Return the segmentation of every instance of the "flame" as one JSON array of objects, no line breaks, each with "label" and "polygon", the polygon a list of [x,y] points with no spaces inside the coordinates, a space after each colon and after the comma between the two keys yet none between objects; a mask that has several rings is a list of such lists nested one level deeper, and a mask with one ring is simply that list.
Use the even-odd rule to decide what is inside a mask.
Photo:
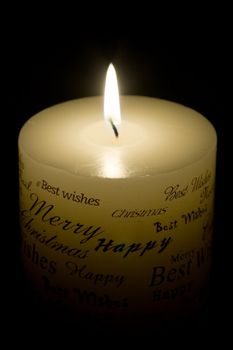
[{"label": "flame", "polygon": [[116,72],[114,67],[113,64],[110,64],[107,71],[106,76],[105,88],[104,95],[104,117],[106,121],[111,123],[112,125],[113,126],[121,124],[121,117],[120,108],[119,93],[117,79]]}]

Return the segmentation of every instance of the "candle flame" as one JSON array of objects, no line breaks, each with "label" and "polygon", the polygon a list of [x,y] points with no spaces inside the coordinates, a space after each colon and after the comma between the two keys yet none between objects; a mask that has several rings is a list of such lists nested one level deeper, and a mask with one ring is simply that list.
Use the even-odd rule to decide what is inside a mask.
[{"label": "candle flame", "polygon": [[104,96],[104,117],[106,121],[110,123],[114,131],[116,137],[118,137],[118,132],[115,125],[119,125],[121,122],[120,104],[119,99],[119,93],[116,73],[115,69],[113,65],[114,64],[110,64],[107,71],[106,78]]}]

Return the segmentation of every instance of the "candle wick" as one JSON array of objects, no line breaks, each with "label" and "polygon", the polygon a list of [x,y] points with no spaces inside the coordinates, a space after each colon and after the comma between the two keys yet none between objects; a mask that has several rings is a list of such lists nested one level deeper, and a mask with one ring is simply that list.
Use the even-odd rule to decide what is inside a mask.
[{"label": "candle wick", "polygon": [[119,135],[119,134],[117,129],[115,125],[112,120],[113,119],[109,119],[111,125],[113,130],[116,137],[117,139]]}]

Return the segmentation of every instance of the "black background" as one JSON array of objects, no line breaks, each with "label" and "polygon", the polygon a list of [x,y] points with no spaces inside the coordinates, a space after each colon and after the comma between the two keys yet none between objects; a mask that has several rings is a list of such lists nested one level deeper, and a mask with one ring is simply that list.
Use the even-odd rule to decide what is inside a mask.
[{"label": "black background", "polygon": [[[3,188],[7,192],[4,196],[6,229],[4,235],[7,239],[5,264],[7,304],[9,308],[9,326],[19,327],[23,316],[25,326],[42,323],[29,309],[22,292],[23,287],[19,270],[18,189],[17,139],[19,131],[25,121],[37,112],[51,105],[71,99],[95,95],[102,95],[106,70],[109,63],[113,62],[117,71],[121,94],[143,95],[161,98],[184,104],[198,111],[207,117],[215,127],[218,135],[214,252],[211,290],[208,313],[199,323],[194,323],[197,329],[213,329],[217,324],[226,325],[225,311],[230,298],[228,290],[227,258],[226,247],[230,241],[230,235],[225,216],[228,195],[230,190],[226,180],[228,152],[226,132],[230,114],[229,101],[230,97],[227,86],[230,81],[230,63],[231,27],[227,9],[194,7],[178,9],[175,13],[172,9],[153,7],[147,7],[145,12],[136,6],[138,11],[136,17],[135,8],[126,13],[124,6],[113,5],[107,16],[101,16],[93,9],[60,8],[59,15],[44,8],[30,9],[30,13],[18,14],[16,8],[13,14],[8,11],[6,22],[2,31],[2,76],[6,78],[3,85],[6,95],[4,99],[3,128],[3,142],[4,166],[7,170]],[[109,17],[115,9],[116,13],[113,19]]]}]

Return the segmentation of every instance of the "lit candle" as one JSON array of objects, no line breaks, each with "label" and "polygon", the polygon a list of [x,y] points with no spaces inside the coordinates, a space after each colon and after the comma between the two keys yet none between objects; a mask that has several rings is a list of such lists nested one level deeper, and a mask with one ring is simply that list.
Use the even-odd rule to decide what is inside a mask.
[{"label": "lit candle", "polygon": [[73,311],[77,318],[85,313],[101,317],[111,317],[121,320],[133,320],[142,319],[157,320],[184,317],[198,309],[202,301],[211,262],[211,253],[216,146],[216,132],[207,119],[194,110],[172,102],[147,97],[123,96],[119,99],[114,68],[110,65],[106,80],[105,103],[101,97],[84,98],[63,103],[44,110],[28,120],[22,128],[19,137],[20,169],[20,187],[22,250],[24,269],[38,293],[50,302],[59,303]]}]

